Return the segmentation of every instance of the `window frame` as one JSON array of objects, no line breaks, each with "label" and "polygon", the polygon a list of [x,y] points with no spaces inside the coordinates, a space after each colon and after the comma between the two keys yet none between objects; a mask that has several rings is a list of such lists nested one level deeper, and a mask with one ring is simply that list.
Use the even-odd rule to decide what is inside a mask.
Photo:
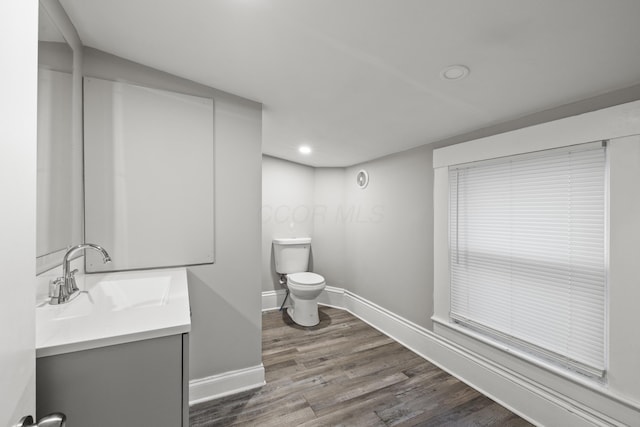
[{"label": "window frame", "polygon": [[[452,170],[469,168],[485,164],[500,163],[513,160],[547,156],[552,152],[566,153],[577,147],[580,150],[598,149],[601,145],[604,150],[604,169],[603,173],[604,199],[604,222],[603,226],[604,256],[603,263],[604,270],[603,333],[603,349],[604,367],[601,371],[553,352],[484,326],[484,325],[462,320],[453,314],[452,280],[453,272],[452,263],[451,222],[451,204],[447,208],[448,263],[448,279],[449,303],[448,324],[444,324],[437,318],[432,319],[436,322],[528,361],[556,372],[572,372],[602,383],[606,382],[609,360],[609,245],[610,241],[609,234],[610,225],[609,198],[610,194],[609,181],[609,156],[606,148],[608,140],[601,140],[592,142],[576,144],[506,155],[489,159],[457,164],[450,164],[447,169],[447,175]],[[450,203],[451,189],[447,188],[447,195]]]}]

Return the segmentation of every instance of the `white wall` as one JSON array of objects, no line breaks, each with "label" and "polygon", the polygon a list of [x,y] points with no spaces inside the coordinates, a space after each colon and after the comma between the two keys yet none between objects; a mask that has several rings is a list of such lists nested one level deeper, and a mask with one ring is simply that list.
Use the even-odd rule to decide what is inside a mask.
[{"label": "white wall", "polygon": [[[434,245],[435,263],[434,316],[436,333],[475,353],[487,358],[497,365],[516,372],[595,411],[594,417],[606,417],[626,425],[637,425],[640,418],[640,371],[637,364],[640,359],[640,341],[636,329],[640,322],[640,311],[634,308],[640,296],[640,284],[637,265],[640,254],[640,192],[636,191],[640,178],[640,137],[631,135],[640,133],[640,101],[607,109],[444,148],[434,153],[435,180],[434,186],[435,198]],[[529,363],[497,348],[469,337],[450,325],[448,317],[449,309],[449,282],[447,228],[447,198],[448,184],[447,165],[590,141],[613,138],[609,143],[608,154],[610,162],[610,207],[609,326],[609,361],[605,385],[560,370]],[[497,396],[523,412],[527,413],[527,402],[510,400],[510,396]],[[529,414],[542,423],[549,423],[548,414]]]},{"label": "white wall", "polygon": [[197,96],[214,98],[214,136],[215,170],[214,174],[215,220],[215,263],[188,268],[188,275],[192,320],[192,330],[190,336],[190,379],[202,379],[226,372],[261,365],[260,236],[261,162],[261,119],[262,109],[260,104],[220,91],[89,48],[84,49],[84,76],[121,81]]},{"label": "white wall", "polygon": [[22,416],[35,413],[35,285],[34,281],[36,249],[35,230],[37,119],[38,1],[23,2],[1,2],[0,7],[0,25],[4,34],[0,41],[0,50],[3,56],[3,65],[0,75],[4,83],[0,106],[0,198],[3,208],[0,212],[0,267],[3,272],[0,287],[3,296],[0,305],[0,338],[2,345],[0,352],[0,425],[5,426],[15,425]]}]

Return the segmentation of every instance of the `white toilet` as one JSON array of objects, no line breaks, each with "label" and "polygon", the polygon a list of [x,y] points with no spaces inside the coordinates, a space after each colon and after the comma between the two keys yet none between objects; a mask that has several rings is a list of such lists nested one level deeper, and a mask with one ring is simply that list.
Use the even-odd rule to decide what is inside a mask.
[{"label": "white toilet", "polygon": [[326,285],[323,276],[308,271],[311,242],[311,238],[282,238],[273,240],[275,263],[277,273],[286,278],[286,283],[291,300],[291,305],[287,311],[292,320],[297,324],[303,326],[313,326],[319,324],[318,306],[317,301],[319,296]]}]

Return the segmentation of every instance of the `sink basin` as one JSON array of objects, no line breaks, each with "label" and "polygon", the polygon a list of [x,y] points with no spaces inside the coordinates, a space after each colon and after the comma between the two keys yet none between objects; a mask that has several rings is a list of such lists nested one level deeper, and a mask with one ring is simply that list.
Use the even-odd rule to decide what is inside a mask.
[{"label": "sink basin", "polygon": [[36,352],[38,357],[161,336],[167,332],[175,333],[188,332],[190,328],[190,312],[185,268],[97,274],[78,276],[77,282],[81,292],[68,303],[50,306],[48,298],[41,298],[36,309]]},{"label": "sink basin", "polygon": [[83,291],[69,302],[61,305],[51,305],[46,301],[40,304],[38,308],[50,312],[48,317],[54,320],[60,320],[92,315],[101,312],[112,312],[164,305],[168,302],[171,283],[171,276],[157,277],[131,278],[119,280],[101,280],[91,286],[88,291]]},{"label": "sink basin", "polygon": [[94,304],[98,305],[100,309],[116,311],[154,306],[162,305],[166,304],[169,295],[169,291],[171,283],[171,277],[144,278],[102,281],[88,291],[88,299]]}]

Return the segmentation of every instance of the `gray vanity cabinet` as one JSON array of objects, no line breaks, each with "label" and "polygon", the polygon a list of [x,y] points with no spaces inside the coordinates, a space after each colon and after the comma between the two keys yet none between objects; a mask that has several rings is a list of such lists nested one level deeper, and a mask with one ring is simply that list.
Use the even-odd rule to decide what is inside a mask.
[{"label": "gray vanity cabinet", "polygon": [[63,354],[36,358],[36,408],[38,417],[53,412],[62,412],[66,414],[68,427],[104,427],[125,426],[188,427],[188,334],[179,334]]}]

